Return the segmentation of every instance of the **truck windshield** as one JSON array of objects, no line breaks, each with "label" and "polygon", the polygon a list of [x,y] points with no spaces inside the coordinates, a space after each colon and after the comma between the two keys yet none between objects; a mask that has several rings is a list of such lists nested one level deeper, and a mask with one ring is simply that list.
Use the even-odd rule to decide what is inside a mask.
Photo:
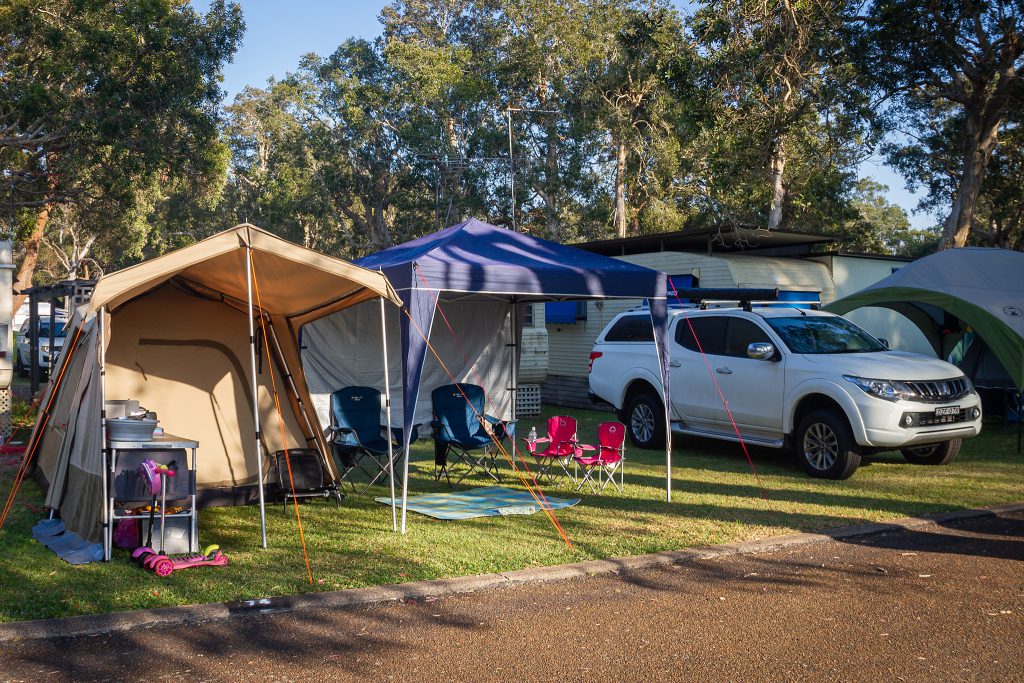
[{"label": "truck windshield", "polygon": [[765,319],[792,352],[802,354],[828,354],[878,352],[887,350],[881,343],[856,325],[842,317],[824,316],[799,316],[795,317],[774,317]]}]

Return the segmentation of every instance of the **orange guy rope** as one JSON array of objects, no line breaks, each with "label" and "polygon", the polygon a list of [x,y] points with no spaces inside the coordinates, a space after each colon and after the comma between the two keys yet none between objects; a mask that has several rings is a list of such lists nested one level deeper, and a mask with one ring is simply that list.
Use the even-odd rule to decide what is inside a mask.
[{"label": "orange guy rope", "polygon": [[49,410],[55,398],[67,368],[75,351],[77,342],[85,322],[81,321],[67,356],[62,365],[61,370],[55,382],[46,406],[41,412],[43,420],[37,431],[37,437],[32,442],[17,473],[10,493],[0,516],[0,529],[4,525],[18,491],[28,471],[30,462],[41,440],[50,416]]}]

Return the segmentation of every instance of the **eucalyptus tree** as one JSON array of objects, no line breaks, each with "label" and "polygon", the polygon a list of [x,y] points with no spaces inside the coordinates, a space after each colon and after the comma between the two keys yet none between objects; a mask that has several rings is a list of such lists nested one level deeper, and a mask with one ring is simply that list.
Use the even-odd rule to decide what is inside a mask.
[{"label": "eucalyptus tree", "polygon": [[827,223],[844,211],[857,166],[874,136],[868,96],[850,65],[844,28],[848,9],[845,0],[726,0],[703,3],[689,22],[701,61],[698,110],[703,121],[694,174],[706,187],[707,210],[721,220],[761,224],[772,230],[788,223]]},{"label": "eucalyptus tree", "polygon": [[494,219],[489,185],[507,161],[497,154],[493,144],[501,119],[494,76],[498,25],[496,14],[486,4],[467,0],[397,0],[382,11],[384,30],[384,57],[396,75],[396,96],[405,106],[401,135],[411,155],[411,162],[427,188],[433,185],[435,227],[449,226],[470,214]]},{"label": "eucalyptus tree", "polygon": [[[939,194],[930,197],[932,205],[949,205],[943,228],[943,247],[964,245],[967,241],[987,169],[1005,124],[1007,111],[1019,98],[1022,88],[1020,70],[1024,64],[1024,0],[932,0],[924,3],[913,0],[876,0],[864,17],[857,17],[855,25],[860,29],[861,68],[874,80],[877,88],[893,99],[891,111],[909,143],[893,145],[892,158],[910,172],[912,181],[915,170],[904,161],[934,154],[937,162],[948,156],[946,141],[956,148],[952,187],[931,186]],[[915,142],[920,137],[931,137],[931,142]]]},{"label": "eucalyptus tree", "polygon": [[608,49],[595,57],[593,86],[583,91],[592,95],[586,100],[585,114],[594,116],[597,129],[607,131],[607,142],[614,164],[611,172],[613,184],[613,225],[616,236],[625,237],[629,231],[640,233],[643,218],[655,230],[666,230],[682,223],[681,216],[666,219],[665,214],[672,214],[672,184],[677,171],[680,146],[677,125],[680,114],[680,100],[669,84],[689,81],[692,56],[680,16],[669,5],[656,2],[646,6],[625,5],[610,16]]},{"label": "eucalyptus tree", "polygon": [[148,239],[144,217],[153,200],[146,190],[156,185],[171,187],[183,179],[219,183],[224,159],[218,138],[216,109],[221,96],[219,81],[222,65],[233,56],[244,29],[239,6],[215,0],[204,14],[181,2],[82,3],[69,0],[9,0],[0,7],[0,168],[5,176],[0,188],[0,203],[27,219],[21,268],[16,287],[30,285],[50,213],[62,204],[91,211],[97,222],[88,223],[90,229],[121,242],[121,257],[139,257]]}]

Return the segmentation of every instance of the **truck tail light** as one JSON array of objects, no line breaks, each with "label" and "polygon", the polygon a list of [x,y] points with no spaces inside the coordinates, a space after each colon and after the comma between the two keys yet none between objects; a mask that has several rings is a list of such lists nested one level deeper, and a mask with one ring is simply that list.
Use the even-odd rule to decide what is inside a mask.
[{"label": "truck tail light", "polygon": [[591,352],[590,355],[589,360],[588,373],[592,372],[593,364],[594,360],[601,357],[604,354],[601,352]]}]

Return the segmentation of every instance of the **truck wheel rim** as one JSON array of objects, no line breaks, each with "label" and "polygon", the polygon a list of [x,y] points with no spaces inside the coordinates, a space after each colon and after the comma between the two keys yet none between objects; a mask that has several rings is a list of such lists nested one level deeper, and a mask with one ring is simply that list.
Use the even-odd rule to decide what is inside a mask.
[{"label": "truck wheel rim", "polygon": [[807,430],[804,437],[803,449],[806,460],[816,469],[822,471],[829,469],[835,463],[838,456],[839,448],[838,439],[835,433],[828,425],[821,423],[814,423]]},{"label": "truck wheel rim", "polygon": [[648,405],[641,403],[635,407],[632,415],[631,424],[634,435],[638,441],[645,442],[649,441],[653,437],[654,429],[654,417],[653,413]]}]

